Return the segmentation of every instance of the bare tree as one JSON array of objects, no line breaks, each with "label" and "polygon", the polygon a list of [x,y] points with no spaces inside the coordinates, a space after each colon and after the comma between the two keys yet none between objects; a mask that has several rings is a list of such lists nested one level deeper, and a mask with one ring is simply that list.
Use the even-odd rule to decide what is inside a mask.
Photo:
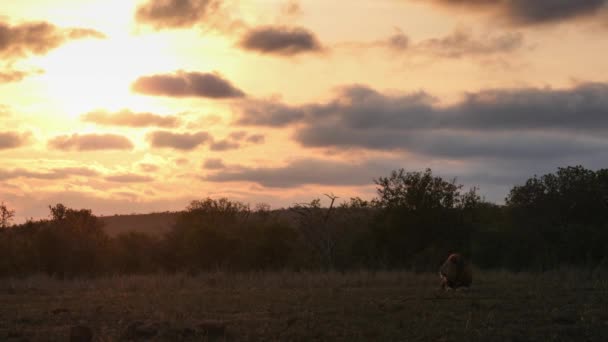
[{"label": "bare tree", "polygon": [[333,230],[328,224],[329,219],[334,207],[335,200],[340,198],[332,194],[325,194],[331,201],[330,205],[323,215],[323,209],[321,208],[320,199],[316,199],[308,203],[297,203],[290,209],[294,212],[298,214],[298,227],[300,232],[306,241],[317,254],[323,266],[327,268],[333,268],[335,261],[335,257],[336,237]]},{"label": "bare tree", "polygon": [[15,211],[13,210],[8,209],[8,208],[3,201],[0,205],[0,228],[3,229],[8,228],[15,214]]}]

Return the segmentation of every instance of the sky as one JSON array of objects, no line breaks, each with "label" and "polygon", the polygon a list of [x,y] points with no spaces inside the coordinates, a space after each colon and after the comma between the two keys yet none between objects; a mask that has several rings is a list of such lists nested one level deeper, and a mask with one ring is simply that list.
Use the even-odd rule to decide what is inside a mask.
[{"label": "sky", "polygon": [[99,215],[181,210],[193,199],[226,197],[251,204],[266,203],[277,209],[333,193],[343,201],[356,196],[369,199],[375,196],[374,179],[389,175],[391,170],[421,171],[430,167],[434,173],[470,187],[475,186],[486,200],[502,204],[509,189],[531,177],[556,171],[559,166],[580,165],[593,169],[605,168],[608,161],[608,39],[608,0],[334,0],[34,0],[6,2],[0,11],[0,200],[16,211],[16,221],[48,217],[48,205],[62,203],[70,207],[91,209]]}]

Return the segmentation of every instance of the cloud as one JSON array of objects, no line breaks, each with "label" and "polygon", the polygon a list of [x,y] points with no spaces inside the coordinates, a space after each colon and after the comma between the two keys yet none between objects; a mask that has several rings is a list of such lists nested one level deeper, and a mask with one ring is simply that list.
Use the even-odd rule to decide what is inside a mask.
[{"label": "cloud", "polygon": [[412,48],[415,50],[440,57],[453,58],[458,58],[468,55],[486,55],[512,52],[522,47],[525,39],[521,33],[514,32],[510,32],[498,35],[488,35],[478,38],[474,37],[470,30],[458,29],[444,37],[425,40],[419,42]]},{"label": "cloud", "polygon": [[[430,131],[423,134],[414,133],[404,137],[405,142],[403,146],[409,150],[425,155],[429,155],[455,159],[477,158],[492,159],[527,159],[531,160],[552,159],[574,156],[588,156],[599,155],[608,149],[608,141],[601,139],[560,134],[537,132],[482,133],[476,132],[467,133],[459,132],[436,132]],[[394,144],[385,140],[388,147]]]},{"label": "cloud", "polygon": [[251,99],[240,104],[241,116],[237,119],[237,124],[244,125],[266,126],[277,127],[283,127],[300,121],[304,119],[306,115],[304,107],[291,106],[272,100],[255,100]]},{"label": "cloud", "polygon": [[224,139],[216,142],[213,142],[209,148],[213,151],[225,151],[229,150],[238,149],[240,146],[240,144],[236,142]]},{"label": "cloud", "polygon": [[387,161],[375,160],[357,163],[316,159],[298,159],[288,162],[285,166],[273,167],[238,167],[234,170],[225,169],[204,178],[204,180],[214,182],[253,182],[265,187],[276,188],[287,188],[308,185],[349,186],[373,185],[373,179],[388,172],[397,165]]},{"label": "cloud", "polygon": [[203,165],[203,168],[209,170],[217,170],[226,168],[226,166],[222,160],[220,159],[210,158],[205,161]]},{"label": "cloud", "polygon": [[[316,103],[293,107],[268,102],[269,112],[264,112],[259,102],[256,112],[251,112],[244,106],[239,122],[276,127],[284,126],[284,117],[291,117],[290,122],[299,126],[293,137],[303,146],[312,147],[359,148],[377,150],[404,150],[424,155],[450,158],[549,159],[579,155],[597,155],[608,147],[608,141],[603,133],[608,132],[608,84],[598,83],[584,83],[569,89],[533,88],[484,90],[467,94],[460,102],[447,106],[440,106],[433,96],[423,92],[397,95],[387,95],[365,86],[352,86],[341,89],[333,100],[326,103]],[[250,116],[262,112],[261,119]],[[284,113],[276,108],[286,108]]]},{"label": "cloud", "polygon": [[34,75],[39,75],[44,73],[44,70],[37,69],[25,71],[23,70],[14,70],[9,67],[4,70],[0,70],[0,84],[20,82],[27,77]]},{"label": "cloud", "polygon": [[189,164],[189,160],[186,158],[178,158],[174,160],[174,161],[177,166],[184,166]]},{"label": "cloud", "polygon": [[154,178],[147,176],[140,175],[129,173],[125,174],[122,174],[110,176],[105,177],[105,180],[112,182],[123,183],[140,183],[151,182],[155,179]]},{"label": "cloud", "polygon": [[467,10],[476,11],[489,12],[500,18],[506,18],[509,23],[516,25],[533,25],[553,23],[580,18],[590,18],[606,8],[607,0],[578,0],[574,1],[562,0],[536,0],[532,1],[528,0],[435,0],[431,1],[423,0],[428,3],[432,2],[436,4],[452,7],[460,7]]},{"label": "cloud", "polygon": [[441,37],[422,40],[416,42],[411,40],[404,32],[396,28],[396,32],[387,38],[370,42],[350,42],[337,45],[341,47],[360,49],[379,48],[387,49],[400,54],[404,54],[426,56],[441,58],[459,58],[467,56],[474,57],[510,53],[521,49],[524,45],[525,40],[523,34],[518,32],[511,32],[496,34],[486,34],[478,36],[474,35],[471,30],[464,28],[457,28],[450,33]]},{"label": "cloud", "polygon": [[135,17],[138,22],[150,25],[156,29],[175,28],[189,28],[205,20],[209,16],[216,12],[222,1],[210,0],[150,0],[137,8]]},{"label": "cloud", "polygon": [[25,57],[29,55],[43,55],[51,50],[56,48],[69,40],[88,38],[96,38],[100,39],[105,38],[104,34],[95,30],[80,28],[60,28],[46,22],[28,22],[16,25],[0,22],[0,58],[11,60]]},{"label": "cloud", "polygon": [[18,148],[26,145],[30,138],[31,134],[29,133],[4,132],[0,132],[0,150]]},{"label": "cloud", "polygon": [[265,142],[265,136],[261,134],[255,134],[248,137],[247,137],[246,141],[255,144],[261,144]]},{"label": "cloud", "polygon": [[205,73],[178,71],[172,74],[160,74],[149,76],[139,77],[132,86],[132,90],[138,93],[155,96],[182,97],[201,97],[217,99],[226,98],[235,98],[244,97],[245,93],[231,84],[230,82],[217,73]]},{"label": "cloud", "polygon": [[205,143],[213,140],[210,134],[206,132],[188,133],[174,133],[166,131],[156,131],[148,134],[148,139],[152,147],[159,148],[169,148],[186,151],[192,150]]},{"label": "cloud", "polygon": [[390,48],[392,49],[401,51],[402,50],[406,50],[410,47],[411,43],[410,38],[406,35],[400,30],[397,30],[394,34],[389,37],[385,42],[380,42],[381,44],[384,43]]},{"label": "cloud", "polygon": [[134,113],[126,109],[121,111],[113,113],[109,113],[104,111],[93,111],[82,116],[81,119],[86,122],[92,122],[100,125],[117,126],[140,127],[144,127],[153,126],[169,128],[176,127],[181,123],[178,118],[171,116],[165,116],[149,113]]},{"label": "cloud", "polygon": [[299,27],[271,26],[264,26],[252,29],[245,34],[239,44],[243,49],[254,51],[265,54],[272,54],[282,56],[291,56],[308,52],[318,52],[324,49],[314,34],[306,29]]},{"label": "cloud", "polygon": [[66,168],[60,168],[44,171],[32,171],[21,168],[10,170],[0,170],[0,180],[6,180],[18,178],[24,178],[44,180],[50,180],[65,179],[71,176],[77,176],[92,177],[100,174],[95,170],[83,167],[68,167]]},{"label": "cloud", "polygon": [[77,39],[90,38],[105,39],[108,37],[103,33],[92,29],[82,28],[72,28],[68,29],[65,29],[64,31],[66,35],[69,39]]},{"label": "cloud", "polygon": [[16,71],[12,70],[10,71],[6,71],[0,72],[0,84],[5,83],[19,82],[29,75],[29,73],[22,71]]},{"label": "cloud", "polygon": [[157,165],[148,163],[141,163],[140,165],[139,163],[139,168],[143,171],[148,173],[152,173],[157,171],[161,168]]},{"label": "cloud", "polygon": [[463,101],[445,111],[446,115],[442,115],[440,124],[444,126],[476,128],[497,130],[512,129],[557,129],[567,131],[595,131],[608,129],[608,83],[584,83],[569,89],[535,88],[511,89],[497,89],[485,90],[475,93],[468,93]]},{"label": "cloud", "polygon": [[280,11],[281,17],[294,18],[299,16],[303,13],[301,6],[298,1],[294,0],[289,0],[281,6]]},{"label": "cloud", "polygon": [[237,132],[232,132],[229,136],[229,138],[235,141],[240,141],[244,139],[247,135],[247,132],[243,131],[235,131]]},{"label": "cloud", "polygon": [[67,151],[73,150],[78,151],[107,150],[130,150],[134,148],[133,143],[127,138],[123,136],[112,134],[74,134],[70,135],[59,136],[52,139],[48,142],[48,146],[52,148]]}]

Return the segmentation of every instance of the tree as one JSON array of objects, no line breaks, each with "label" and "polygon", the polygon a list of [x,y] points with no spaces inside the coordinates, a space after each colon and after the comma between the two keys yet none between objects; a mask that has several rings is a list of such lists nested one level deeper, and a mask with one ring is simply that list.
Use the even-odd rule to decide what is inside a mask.
[{"label": "tree", "polygon": [[190,271],[196,271],[221,267],[230,268],[236,264],[235,258],[242,247],[240,236],[241,230],[245,228],[251,213],[249,206],[237,201],[231,201],[226,198],[214,199],[209,198],[202,200],[192,201],[185,211],[180,214],[175,224],[167,235],[164,244],[164,251],[166,255],[167,269],[171,270],[186,269]]},{"label": "tree", "polygon": [[470,253],[470,237],[473,230],[473,210],[481,203],[475,187],[461,194],[462,185],[457,184],[455,179],[448,181],[433,175],[431,169],[420,172],[406,172],[403,168],[392,172],[389,176],[376,179],[378,198],[376,202],[381,209],[375,220],[372,228],[375,239],[376,253],[383,264],[389,267],[407,267],[419,270],[434,268],[449,252],[456,251],[466,254]]},{"label": "tree", "polygon": [[457,185],[455,178],[451,181],[446,181],[437,176],[433,176],[431,169],[427,169],[423,172],[407,172],[403,169],[399,169],[391,172],[390,177],[381,177],[373,181],[378,186],[377,192],[379,196],[378,203],[382,208],[401,208],[411,210],[440,209],[449,209],[466,206],[469,207],[475,206],[479,202],[479,198],[476,194],[477,189],[473,188],[463,196],[459,191],[464,187],[461,185]]},{"label": "tree", "polygon": [[3,201],[0,205],[0,229],[5,229],[9,227],[12,220],[15,214],[15,211],[13,210],[8,209],[8,208]]},{"label": "tree", "polygon": [[597,264],[608,254],[605,245],[608,238],[608,184],[608,170],[604,169],[596,171],[589,170],[579,165],[560,168],[554,173],[528,179],[524,185],[513,187],[505,200],[514,224],[512,232],[520,235],[520,240],[532,245],[529,249],[543,251],[545,257],[540,253],[535,253],[536,260],[531,260],[531,256],[522,261],[529,263],[533,261],[545,268],[565,263],[572,264]]},{"label": "tree", "polygon": [[527,180],[524,185],[513,187],[506,199],[507,205],[525,218],[548,223],[555,226],[571,224],[599,224],[608,223],[608,174],[608,170],[604,169],[596,171],[589,170],[579,166],[559,168],[555,174],[547,174],[540,177],[536,176]]},{"label": "tree", "polygon": [[297,218],[296,228],[302,238],[307,246],[317,258],[317,262],[323,267],[327,269],[333,268],[335,264],[336,243],[339,238],[331,224],[328,223],[334,209],[335,200],[340,198],[332,194],[324,194],[331,200],[329,208],[325,209],[321,207],[321,199],[314,199],[309,203],[298,203],[291,207],[290,211],[296,213],[296,220]]},{"label": "tree", "polygon": [[37,235],[37,248],[43,271],[49,274],[61,276],[94,275],[103,271],[107,246],[109,238],[103,229],[103,222],[93,215],[91,210],[83,209],[78,210],[69,208],[61,204],[49,207],[51,214],[51,219],[47,221],[42,221],[43,225]]}]

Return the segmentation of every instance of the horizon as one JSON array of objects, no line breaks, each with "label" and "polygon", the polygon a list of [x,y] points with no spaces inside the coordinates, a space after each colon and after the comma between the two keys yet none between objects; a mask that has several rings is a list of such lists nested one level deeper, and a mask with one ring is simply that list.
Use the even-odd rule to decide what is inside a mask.
[{"label": "horizon", "polygon": [[388,176],[392,170],[421,171],[428,168],[445,179],[455,179],[466,188],[476,186],[487,201],[501,205],[511,188],[532,177],[555,172],[558,167],[580,165],[593,170],[605,168],[608,160],[608,81],[600,70],[608,70],[606,31],[607,1],[582,1],[558,7],[548,1],[525,2],[433,1],[405,0],[353,1],[159,0],[53,0],[37,0],[4,4],[0,22],[0,200],[16,211],[15,223],[48,217],[48,206],[61,202],[69,207],[90,209],[99,216],[183,210],[192,200],[223,197],[246,203],[269,203],[274,210],[318,198],[325,204],[324,193],[334,193],[343,201],[355,196],[368,200],[376,196],[373,179]]}]

